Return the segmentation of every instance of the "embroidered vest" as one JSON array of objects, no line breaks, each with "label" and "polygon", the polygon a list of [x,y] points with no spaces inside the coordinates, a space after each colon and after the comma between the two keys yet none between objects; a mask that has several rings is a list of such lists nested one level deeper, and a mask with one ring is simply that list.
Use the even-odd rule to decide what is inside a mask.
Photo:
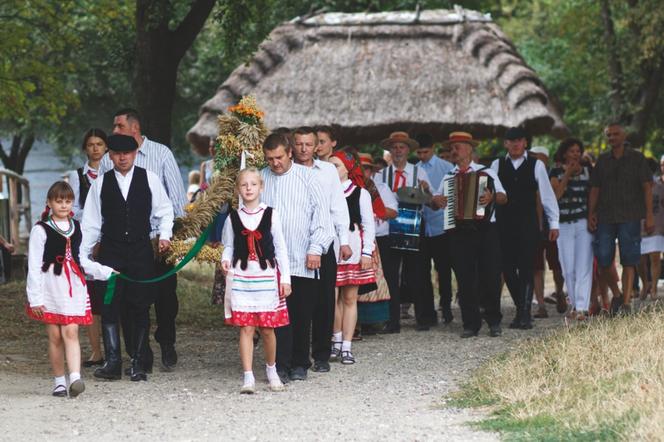
[{"label": "embroidered vest", "polygon": [[[42,259],[42,271],[46,272],[52,263],[54,265],[53,270],[55,275],[61,275],[66,248],[67,238],[59,233],[46,222],[40,221],[36,223],[43,227],[47,236]],[[80,224],[76,220],[72,220],[74,224],[74,231],[70,238],[70,244],[72,256],[77,265],[80,265],[79,258],[79,252],[82,236],[80,228]]]},{"label": "embroidered vest", "polygon": [[247,267],[247,264],[250,259],[258,259],[260,266],[263,270],[267,269],[267,263],[276,268],[273,237],[271,233],[271,223],[272,207],[267,207],[256,230],[252,231],[246,228],[243,224],[237,211],[233,209],[230,213],[230,217],[234,234],[234,240],[233,267],[239,260],[244,271]]},{"label": "embroidered vest", "polygon": [[346,198],[346,200],[349,212],[350,222],[350,231],[355,231],[355,225],[361,226],[361,221],[360,200],[361,188],[356,186],[356,187]]},{"label": "embroidered vest", "polygon": [[152,197],[145,169],[135,166],[126,201],[123,197],[113,170],[108,171],[104,175],[100,197],[101,201],[101,213],[103,218],[102,231],[102,240],[106,238],[119,242],[132,243],[144,240],[148,240],[151,230],[150,220],[152,203]]}]

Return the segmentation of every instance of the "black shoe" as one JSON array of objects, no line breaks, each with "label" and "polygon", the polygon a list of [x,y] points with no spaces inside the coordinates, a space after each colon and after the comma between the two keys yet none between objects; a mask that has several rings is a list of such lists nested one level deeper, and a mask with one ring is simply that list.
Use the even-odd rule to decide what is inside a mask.
[{"label": "black shoe", "polygon": [[52,393],[52,396],[57,397],[67,397],[67,389],[65,385],[59,385],[54,388],[54,389]]},{"label": "black shoe", "polygon": [[443,311],[443,324],[446,325],[450,324],[453,320],[454,318],[451,312]]},{"label": "black shoe", "polygon": [[[131,374],[131,366],[124,369],[124,375],[126,376],[130,376]],[[145,373],[150,374],[154,373],[153,372],[153,370],[151,366],[148,368],[144,368]]]},{"label": "black shoe", "polygon": [[303,367],[296,367],[290,371],[289,376],[290,380],[295,381],[303,381],[307,379],[307,370]]},{"label": "black shoe", "polygon": [[103,366],[96,369],[93,376],[97,378],[109,380],[116,380],[121,379],[122,373],[122,362],[120,354],[120,340],[118,324],[112,323],[114,324],[102,324],[102,335],[105,351],[105,362]]},{"label": "black shoe", "polygon": [[102,358],[98,360],[88,360],[82,363],[82,366],[86,368],[90,368],[96,366],[101,366],[104,364],[105,360]]},{"label": "black shoe", "polygon": [[489,336],[492,337],[500,337],[502,334],[502,330],[500,326],[501,325],[490,325],[489,328]]},{"label": "black shoe", "polygon": [[400,333],[400,326],[396,326],[396,327],[389,324],[386,324],[386,325],[376,333],[381,334],[395,334]]},{"label": "black shoe", "polygon": [[461,335],[461,338],[467,338],[474,337],[478,336],[478,331],[468,329],[464,329]]},{"label": "black shoe", "polygon": [[161,350],[161,354],[162,368],[166,371],[172,371],[175,367],[177,363],[178,357],[177,359],[177,354],[173,344],[160,344]]},{"label": "black shoe", "polygon": [[429,325],[421,324],[417,324],[416,326],[416,330],[419,331],[428,331],[430,330],[430,326]]},{"label": "black shoe", "polygon": [[529,318],[525,318],[527,319],[522,319],[521,323],[519,325],[518,329],[524,330],[528,330],[533,328],[532,320]]},{"label": "black shoe", "polygon": [[287,372],[282,370],[278,370],[277,373],[280,379],[283,384],[286,384],[290,382],[290,379]]},{"label": "black shoe", "polygon": [[611,300],[610,307],[610,311],[611,315],[615,315],[619,313],[620,309],[624,302],[623,297],[622,295],[618,296],[614,296]]},{"label": "black shoe", "polygon": [[520,328],[521,320],[520,315],[517,315],[509,325],[509,328],[512,329],[518,329]]},{"label": "black shoe", "polygon": [[330,366],[329,362],[325,361],[314,361],[313,368],[312,366],[312,371],[321,373],[325,373],[330,371]]}]

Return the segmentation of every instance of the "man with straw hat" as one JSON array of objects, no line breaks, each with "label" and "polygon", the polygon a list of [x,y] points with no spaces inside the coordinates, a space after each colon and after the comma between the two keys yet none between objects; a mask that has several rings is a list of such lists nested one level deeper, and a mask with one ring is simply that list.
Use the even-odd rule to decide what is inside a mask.
[{"label": "man with straw hat", "polygon": [[[402,301],[402,295],[399,281],[404,280],[415,305],[415,313],[418,330],[428,330],[436,321],[433,300],[426,300],[424,294],[424,255],[419,251],[394,249],[388,237],[377,237],[379,251],[383,260],[383,268],[390,292],[390,319],[383,330],[384,333],[400,333],[400,305]],[[381,147],[390,151],[393,164],[375,176],[376,183],[386,184],[399,200],[397,191],[404,187],[410,187],[421,192],[425,196],[430,195],[431,185],[427,172],[407,162],[410,151],[419,146],[416,140],[410,138],[406,132],[392,132],[389,137],[381,141]],[[400,278],[401,264],[403,264],[403,278]]]},{"label": "man with straw hat", "polygon": [[[482,172],[488,174],[488,182],[486,190],[480,199],[480,204],[486,207],[484,219],[458,220],[450,235],[450,243],[452,262],[459,288],[459,300],[463,325],[462,338],[469,338],[477,335],[482,323],[481,307],[483,311],[483,316],[489,326],[489,336],[494,337],[501,336],[500,287],[500,246],[495,220],[494,208],[496,204],[501,205],[507,203],[507,197],[499,178],[494,171],[472,161],[474,148],[478,143],[468,132],[452,132],[444,144],[451,147],[451,153],[455,166],[442,181],[471,172]],[[433,199],[434,206],[443,208],[447,207],[447,197],[442,195],[444,182],[442,182]]]}]

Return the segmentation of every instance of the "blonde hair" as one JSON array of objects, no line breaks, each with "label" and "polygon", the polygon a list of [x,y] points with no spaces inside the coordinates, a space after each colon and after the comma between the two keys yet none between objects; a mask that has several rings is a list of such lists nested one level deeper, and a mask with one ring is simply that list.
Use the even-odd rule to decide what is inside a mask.
[{"label": "blonde hair", "polygon": [[257,168],[253,167],[249,167],[244,169],[240,170],[237,176],[235,184],[236,189],[238,189],[240,184],[241,179],[246,175],[252,173],[257,175],[260,183],[261,187],[263,187],[264,183],[262,176],[260,172]]},{"label": "blonde hair", "polygon": [[188,177],[188,183],[191,184],[198,184],[200,179],[200,171],[196,170],[193,170],[189,172]]}]

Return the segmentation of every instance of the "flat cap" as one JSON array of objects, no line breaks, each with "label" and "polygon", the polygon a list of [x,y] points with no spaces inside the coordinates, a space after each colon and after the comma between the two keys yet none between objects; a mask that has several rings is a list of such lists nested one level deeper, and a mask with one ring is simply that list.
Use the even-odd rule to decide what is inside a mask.
[{"label": "flat cap", "polygon": [[113,134],[107,138],[107,145],[109,149],[118,152],[127,152],[136,150],[138,148],[138,144],[134,138],[130,136],[126,135],[117,134]]},{"label": "flat cap", "polygon": [[504,139],[508,140],[527,139],[528,135],[524,128],[518,127],[512,127],[507,130],[505,134]]}]

